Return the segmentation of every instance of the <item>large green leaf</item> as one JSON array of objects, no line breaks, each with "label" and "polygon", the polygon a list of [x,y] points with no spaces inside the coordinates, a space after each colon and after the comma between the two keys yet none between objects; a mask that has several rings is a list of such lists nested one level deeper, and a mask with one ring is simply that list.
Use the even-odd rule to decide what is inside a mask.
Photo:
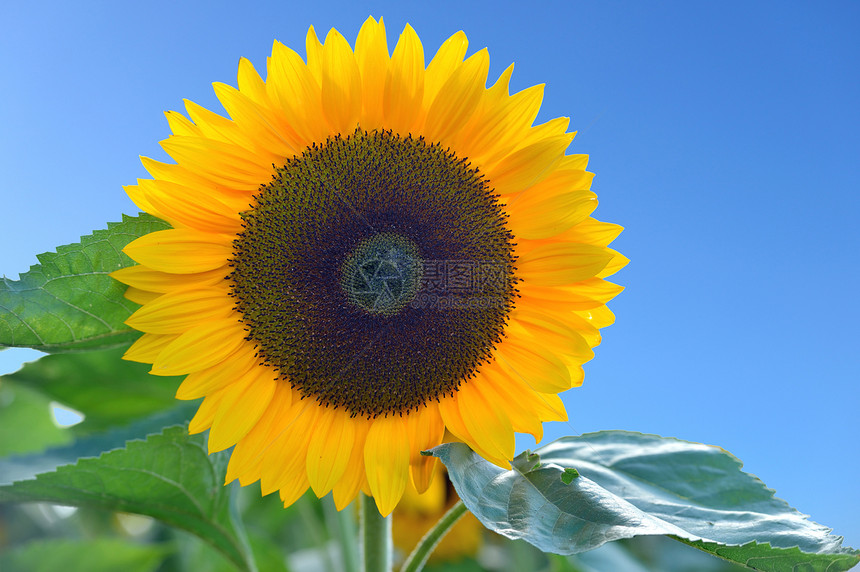
[{"label": "large green leaf", "polygon": [[617,431],[609,431],[559,439],[533,453],[525,452],[516,458],[509,472],[486,461],[461,443],[444,444],[430,451],[446,464],[451,480],[467,507],[489,528],[510,538],[523,538],[548,553],[571,554],[587,551],[610,541],[642,535],[670,535],[729,560],[757,569],[771,571],[815,570],[842,571],[860,562],[860,552],[841,548],[841,538],[830,535],[828,529],[809,520],[781,500],[757,478],[741,471],[741,462],[719,448],[657,436]]},{"label": "large green leaf", "polygon": [[86,417],[81,423],[71,428],[74,435],[83,435],[121,425],[125,425],[159,411],[174,407],[176,403],[174,395],[182,378],[153,376],[148,374],[150,366],[122,360],[123,348],[103,351],[50,355],[28,364],[15,373],[2,377],[2,382],[11,381],[41,392],[45,397],[81,412]]},{"label": "large green leaf", "polygon": [[228,456],[226,452],[207,456],[205,440],[201,435],[189,436],[185,427],[169,427],[161,434],[149,436],[145,441],[131,441],[122,449],[104,453],[100,457],[80,459],[76,464],[63,466],[52,472],[40,474],[33,480],[19,481],[0,488],[0,502],[46,501],[65,505],[94,507],[149,516],[192,533],[214,546],[242,570],[250,570],[247,551],[231,515],[229,488],[223,486]]},{"label": "large green leaf", "polygon": [[129,344],[138,334],[123,323],[137,306],[123,297],[125,286],[109,277],[108,273],[134,263],[120,250],[132,240],[154,231],[170,228],[167,223],[144,213],[134,217],[123,215],[123,222],[108,224],[107,230],[99,230],[81,239],[80,243],[58,247],[57,252],[38,255],[41,264],[33,266],[16,281],[0,278],[0,346],[28,347],[48,352],[56,352],[108,348]]},{"label": "large green leaf", "polygon": [[134,544],[116,539],[67,540],[61,539],[50,539],[37,541],[0,553],[0,570],[7,572],[86,572],[153,572],[173,547],[167,546]]}]

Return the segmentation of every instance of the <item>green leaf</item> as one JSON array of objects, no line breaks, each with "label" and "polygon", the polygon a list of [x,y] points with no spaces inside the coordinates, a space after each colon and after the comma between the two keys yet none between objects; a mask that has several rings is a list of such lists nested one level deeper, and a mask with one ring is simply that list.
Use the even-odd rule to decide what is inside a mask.
[{"label": "green leaf", "polygon": [[564,484],[570,484],[572,481],[580,476],[579,472],[573,468],[564,468],[561,475],[561,479]]},{"label": "green leaf", "polygon": [[[179,561],[181,570],[213,572],[235,572],[236,568],[223,554],[199,539],[189,534],[176,534],[180,546]],[[249,539],[258,569],[262,572],[288,572],[286,560],[280,547],[267,538],[251,535]]]},{"label": "green leaf", "polygon": [[115,428],[107,431],[82,437],[65,446],[49,448],[41,452],[22,455],[11,455],[0,459],[0,485],[10,484],[16,481],[35,478],[40,473],[52,471],[63,465],[72,464],[82,457],[95,457],[106,451],[123,447],[128,440],[143,439],[152,434],[161,432],[165,427],[185,423],[192,417],[197,406],[196,402],[178,403],[173,408],[136,421],[128,426]]},{"label": "green leaf", "polygon": [[69,431],[58,427],[53,421],[50,409],[51,399],[32,389],[10,381],[3,377],[0,381],[0,457],[43,450],[48,447],[67,444],[73,440]]},{"label": "green leaf", "polygon": [[[774,495],[758,479],[741,471],[741,462],[719,448],[657,436],[617,431],[610,431],[563,438],[537,450],[541,462],[537,466],[530,451],[515,458],[510,472],[491,464],[460,443],[443,444],[430,452],[444,461],[453,484],[468,508],[489,528],[511,539],[523,538],[547,553],[572,554],[590,550],[610,541],[642,535],[668,535],[688,541],[691,545],[755,569],[771,571],[797,570],[799,566],[831,572],[846,570],[860,561],[860,552],[841,547],[841,538],[830,535],[828,529],[809,520]],[[566,468],[575,466],[580,476],[567,484],[561,480]]]},{"label": "green leaf", "polygon": [[129,344],[139,335],[123,323],[138,306],[122,297],[126,286],[108,277],[109,273],[134,263],[120,250],[135,238],[154,231],[170,228],[167,223],[150,215],[142,213],[135,217],[124,215],[121,223],[109,223],[107,230],[99,230],[81,239],[80,243],[58,247],[56,253],[45,253],[37,257],[41,264],[33,266],[16,281],[0,278],[0,346],[32,348],[47,352],[59,352],[109,348]]},{"label": "green leaf", "polygon": [[153,572],[173,548],[162,545],[136,545],[125,541],[114,539],[73,540],[52,539],[32,542],[26,545],[12,549],[0,554],[0,570],[7,572],[55,572],[59,570],[66,572],[115,572],[119,570],[126,572]]},{"label": "green leaf", "polygon": [[81,423],[70,429],[77,436],[105,430],[115,426],[127,425],[136,420],[175,406],[177,402],[174,395],[182,378],[153,376],[148,374],[150,366],[122,360],[123,349],[80,353],[50,355],[28,364],[15,373],[2,377],[2,382],[16,382],[38,390],[48,398],[79,411],[86,417]]},{"label": "green leaf", "polygon": [[714,557],[667,537],[655,536],[642,536],[610,543],[590,551],[565,557],[553,556],[560,560],[564,559],[573,564],[578,572],[600,572],[610,570],[622,570],[626,572],[737,572],[748,569],[744,566]]},{"label": "green leaf", "polygon": [[683,538],[675,538],[684,543],[732,562],[737,562],[755,570],[771,572],[776,572],[785,570],[811,572],[832,572],[848,570],[855,566],[860,560],[857,553],[829,554],[813,554],[805,553],[798,548],[775,548],[770,545],[752,542],[741,546],[728,546],[719,543],[700,541],[690,541]]},{"label": "green leaf", "polygon": [[214,546],[242,570],[250,570],[247,553],[230,514],[229,488],[223,486],[228,456],[226,452],[207,456],[205,440],[201,435],[189,436],[185,427],[169,427],[160,434],[150,436],[144,441],[131,441],[122,449],[104,453],[100,457],[80,459],[75,465],[62,466],[53,472],[40,474],[33,480],[20,481],[0,488],[0,502],[42,501],[74,506],[94,507],[149,516],[192,533]]}]

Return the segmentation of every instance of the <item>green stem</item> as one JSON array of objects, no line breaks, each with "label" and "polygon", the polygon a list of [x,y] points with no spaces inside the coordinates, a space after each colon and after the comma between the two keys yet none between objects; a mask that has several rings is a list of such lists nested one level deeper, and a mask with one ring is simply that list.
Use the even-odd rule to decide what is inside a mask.
[{"label": "green stem", "polygon": [[361,495],[361,518],[360,523],[363,572],[390,572],[392,565],[392,540],[391,515],[384,517],[380,514],[372,497]]},{"label": "green stem", "polygon": [[229,494],[229,511],[230,519],[234,527],[244,560],[245,569],[249,572],[258,572],[256,561],[245,528],[239,505],[239,498],[240,490],[239,483],[235,482],[231,486]]},{"label": "green stem", "polygon": [[462,501],[459,501],[449,509],[436,524],[432,529],[427,532],[420,542],[406,560],[403,565],[400,572],[417,572],[422,570],[429,556],[444,536],[467,511],[467,509]]},{"label": "green stem", "polygon": [[359,559],[354,505],[350,505],[341,511],[337,510],[330,494],[321,500],[323,508],[326,525],[337,539],[341,549],[343,569],[344,572],[359,572]]},{"label": "green stem", "polygon": [[307,494],[300,497],[296,504],[302,522],[306,527],[308,533],[321,554],[326,572],[336,572],[336,567],[331,552],[326,548],[327,538],[327,533],[325,529],[325,523],[321,522],[318,515],[315,510],[315,501],[310,500]]}]

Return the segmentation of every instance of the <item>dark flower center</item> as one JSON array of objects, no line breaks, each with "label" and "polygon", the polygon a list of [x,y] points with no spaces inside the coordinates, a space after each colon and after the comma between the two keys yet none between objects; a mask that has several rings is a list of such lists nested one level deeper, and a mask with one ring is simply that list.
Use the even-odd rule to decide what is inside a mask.
[{"label": "dark flower center", "polygon": [[289,160],[258,193],[251,208],[243,214],[244,229],[234,242],[230,291],[263,363],[276,369],[304,397],[366,417],[406,412],[453,393],[488,359],[501,337],[516,294],[511,236],[496,195],[478,171],[438,145],[386,132],[357,132],[347,137],[335,136]]},{"label": "dark flower center", "polygon": [[422,265],[417,246],[409,239],[395,233],[381,233],[361,242],[347,259],[342,270],[341,285],[350,302],[372,314],[391,315],[401,310],[415,298],[422,274]]}]

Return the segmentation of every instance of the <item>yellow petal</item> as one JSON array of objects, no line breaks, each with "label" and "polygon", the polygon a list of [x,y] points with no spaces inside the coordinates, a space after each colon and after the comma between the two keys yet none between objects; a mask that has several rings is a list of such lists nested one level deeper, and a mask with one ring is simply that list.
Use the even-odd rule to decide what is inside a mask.
[{"label": "yellow petal", "polygon": [[291,412],[298,414],[299,409],[295,409],[292,397],[292,390],[289,383],[277,383],[274,394],[266,410],[244,438],[239,441],[231,454],[226,476],[225,484],[231,482],[237,478],[241,478],[243,484],[254,482],[260,478],[260,472],[254,473],[253,469],[260,461],[263,453],[270,445],[275,433],[273,428],[279,423],[288,423],[292,421]]},{"label": "yellow petal", "polygon": [[179,375],[202,370],[228,359],[245,341],[246,333],[242,324],[233,319],[211,320],[187,330],[163,349],[153,364],[151,373],[162,376]]},{"label": "yellow petal", "polygon": [[298,498],[309,486],[306,467],[306,459],[310,436],[314,430],[321,410],[317,405],[305,402],[302,412],[288,425],[284,427],[268,449],[263,452],[262,460],[261,487],[264,496],[276,490],[280,490],[283,499],[294,496]]},{"label": "yellow petal", "polygon": [[274,113],[271,108],[262,106],[243,92],[223,83],[213,83],[216,95],[224,108],[236,124],[252,135],[255,143],[254,147],[258,149],[262,148],[278,158],[275,164],[282,164],[285,159],[294,155],[301,150],[302,140],[295,131],[285,120]]},{"label": "yellow petal", "polygon": [[126,193],[132,202],[143,211],[153,215],[159,218],[165,218],[163,214],[156,209],[149,200],[148,195],[137,185],[122,186]]},{"label": "yellow petal", "polygon": [[594,328],[604,328],[613,324],[615,320],[614,314],[605,305],[585,311],[575,311],[574,315],[581,318]]},{"label": "yellow petal", "polygon": [[[582,297],[583,301],[590,300],[596,303],[589,307],[595,307],[601,304],[605,304],[623,291],[624,287],[620,286],[599,278],[593,278],[577,283],[575,287],[577,295]],[[575,309],[589,309],[584,307]]]},{"label": "yellow petal", "polygon": [[486,459],[501,466],[505,466],[506,460],[497,457],[495,453],[490,450],[484,449],[484,443],[472,436],[467,427],[465,420],[466,415],[460,407],[458,393],[453,396],[448,396],[439,400],[439,411],[445,423],[446,429],[455,437],[472,448],[477,453]]},{"label": "yellow petal", "polygon": [[407,24],[396,45],[392,56],[384,89],[383,100],[386,126],[398,133],[410,133],[413,127],[423,116],[421,106],[424,90],[424,76],[425,72],[423,47],[415,31]]},{"label": "yellow petal", "polygon": [[365,464],[368,484],[380,512],[384,516],[390,514],[402,496],[407,484],[409,465],[409,440],[400,417],[392,415],[374,419],[367,436],[364,451]]},{"label": "yellow petal", "polygon": [[563,169],[580,170],[585,170],[587,167],[589,159],[589,155],[585,154],[572,154],[570,155],[566,155],[559,164],[559,168]]},{"label": "yellow petal", "polygon": [[[242,221],[237,210],[228,206],[214,197],[204,192],[165,181],[159,181],[159,186],[167,191],[158,193],[146,192],[145,185],[140,185],[140,189],[144,191],[146,198],[160,216],[166,220],[174,227],[189,227],[206,232],[230,234],[235,234],[242,230]],[[249,208],[249,201],[245,201],[245,209]]]},{"label": "yellow petal", "polygon": [[198,371],[189,374],[178,388],[176,398],[182,400],[193,400],[212,393],[236,381],[252,375],[252,368],[268,369],[257,362],[258,358],[253,344],[249,342],[243,345],[226,359],[208,368]]},{"label": "yellow petal", "polygon": [[[563,322],[563,317],[557,319],[543,312],[523,309],[516,309],[510,314],[511,328],[518,327],[558,356],[569,356],[574,358],[577,363],[582,363],[590,360],[595,356],[584,338],[571,326]],[[509,332],[513,338],[517,338],[516,330],[510,328]]]},{"label": "yellow petal", "polygon": [[427,66],[425,74],[425,87],[423,99],[423,106],[429,109],[443,86],[455,72],[462,62],[468,47],[468,39],[463,31],[458,31],[446,40],[437,51],[433,58]]},{"label": "yellow petal", "polygon": [[188,430],[190,434],[196,434],[205,431],[210,427],[221,404],[222,398],[224,392],[223,390],[205,398],[199,407],[193,418],[189,422]]},{"label": "yellow petal", "polygon": [[203,322],[215,319],[223,319],[232,316],[238,321],[239,317],[232,311],[233,303],[223,288],[183,290],[166,293],[139,309],[127,319],[125,323],[135,329],[145,332],[163,334],[179,334]]},{"label": "yellow petal", "polygon": [[497,367],[486,366],[479,372],[485,381],[482,385],[482,394],[486,394],[488,402],[502,404],[514,430],[518,432],[529,433],[534,436],[536,443],[541,441],[543,434],[541,419],[529,398],[537,394],[524,384],[518,382],[509,375],[504,373]]},{"label": "yellow petal", "polygon": [[456,396],[447,396],[440,399],[438,405],[440,414],[444,422],[446,429],[458,439],[465,443],[473,443],[475,440],[467,429],[459,408]]},{"label": "yellow petal", "polygon": [[[138,179],[138,184],[147,196],[160,195],[163,201],[169,201],[174,197],[178,197],[186,202],[201,202],[215,213],[221,216],[226,215],[233,219],[239,219],[238,213],[250,208],[251,198],[245,193],[238,193],[234,190],[220,190],[211,185],[207,186],[194,184],[182,184],[166,180]],[[234,227],[230,226],[230,233]]]},{"label": "yellow petal", "polygon": [[558,162],[572,139],[572,134],[563,134],[544,139],[514,152],[503,159],[496,165],[489,170],[488,176],[490,184],[496,192],[502,195],[523,191],[545,177]]},{"label": "yellow petal", "polygon": [[142,290],[161,293],[188,288],[204,288],[225,283],[226,272],[219,269],[197,274],[170,274],[154,270],[142,265],[134,265],[110,273],[111,277],[121,282]]},{"label": "yellow petal", "polygon": [[524,286],[520,288],[520,294],[523,299],[523,307],[533,304],[542,306],[541,310],[550,310],[550,308],[562,308],[570,310],[586,310],[597,307],[606,303],[619,294],[624,288],[599,278],[591,278],[568,286],[548,287]]},{"label": "yellow petal", "polygon": [[[570,133],[566,133],[570,123],[570,118],[566,117],[558,117],[541,124],[536,125],[527,130],[522,137],[518,140],[516,148],[518,150],[531,146],[542,141],[559,138],[566,140],[568,145],[574,139],[576,132]],[[568,166],[568,162],[565,155],[556,164],[558,168],[573,168]]]},{"label": "yellow petal", "polygon": [[[585,339],[589,346],[593,348],[601,343],[601,336],[598,328],[611,324],[599,325],[599,319],[594,319],[598,316],[603,314],[601,311],[607,307],[605,305],[592,309],[580,311],[575,310],[565,314],[565,319]],[[596,312],[601,312],[600,314],[596,314]]]},{"label": "yellow petal", "polygon": [[572,364],[568,366],[571,377],[571,387],[580,387],[584,380],[584,370],[581,365],[576,365]]},{"label": "yellow petal", "polygon": [[[151,176],[156,180],[167,181],[186,186],[196,188],[217,190],[219,186],[199,174],[188,169],[181,165],[173,163],[166,163],[154,160],[147,157],[141,156],[140,159],[144,167]],[[227,191],[227,186],[222,189]]]},{"label": "yellow petal", "polygon": [[463,136],[458,144],[458,150],[461,145],[465,156],[474,157],[483,164],[493,165],[506,155],[510,154],[530,128],[540,109],[544,88],[543,84],[530,87],[512,96],[507,96],[507,84],[512,66],[497,80],[497,84],[504,87],[503,97],[495,98],[491,95],[496,86],[487,91],[481,105],[465,130],[469,134]]},{"label": "yellow petal", "polygon": [[195,274],[226,267],[228,260],[232,255],[232,236],[207,233],[184,228],[158,231],[147,234],[126,245],[123,252],[139,263],[158,271],[176,274]]},{"label": "yellow petal", "polygon": [[261,184],[268,181],[273,173],[272,160],[258,155],[251,151],[235,145],[201,137],[181,136],[172,136],[161,143],[162,148],[179,164],[191,170],[212,182],[238,191],[256,192]]},{"label": "yellow petal", "polygon": [[555,170],[539,183],[513,197],[504,208],[510,215],[510,227],[515,229],[518,238],[539,239],[557,235],[586,219],[597,206],[597,196],[589,190],[594,174],[583,171]]},{"label": "yellow petal", "polygon": [[270,99],[277,105],[277,111],[282,114],[287,122],[305,142],[303,146],[315,141],[324,141],[329,133],[328,126],[323,117],[320,89],[320,85],[297,53],[279,42],[275,42],[269,62],[269,75],[266,86]]},{"label": "yellow petal", "polygon": [[307,455],[307,473],[310,484],[319,499],[326,495],[343,475],[347,467],[355,441],[355,423],[346,412],[327,407],[322,412],[313,431],[309,436],[310,442]]},{"label": "yellow petal", "polygon": [[254,149],[258,152],[273,159],[277,157],[266,154],[263,148],[259,147],[255,139],[241,129],[240,125],[187,99],[184,102],[189,116],[199,128],[202,137],[236,145],[246,149]]},{"label": "yellow petal", "polygon": [[442,86],[429,108],[425,124],[425,136],[431,141],[446,142],[451,135],[462,129],[479,103],[485,88],[489,66],[489,56],[487,50],[483,49],[472,56],[460,65]]},{"label": "yellow petal", "polygon": [[607,249],[612,256],[611,260],[597,275],[598,277],[603,278],[611,275],[622,269],[629,263],[629,259],[625,256],[612,249]]},{"label": "yellow petal", "polygon": [[[487,368],[485,373],[488,379],[492,381],[492,389],[496,391],[504,402],[519,405],[516,409],[509,407],[506,411],[512,416],[512,422],[515,416],[511,412],[516,410],[533,416],[542,421],[568,421],[568,416],[562,400],[556,393],[546,393],[535,391],[521,379],[507,372],[501,367],[496,365]],[[536,440],[541,441],[540,437],[536,435]]]},{"label": "yellow petal", "polygon": [[384,25],[380,18],[379,24],[370,16],[361,27],[355,45],[355,55],[361,76],[362,86],[362,104],[361,127],[367,130],[371,130],[381,128],[383,124],[383,107],[384,89],[390,61]]},{"label": "yellow petal", "polygon": [[355,439],[346,469],[342,478],[335,483],[332,490],[333,499],[338,510],[342,510],[354,500],[366,482],[364,459],[364,450],[368,431],[372,422],[361,418],[355,418],[353,421],[355,433]]},{"label": "yellow petal", "polygon": [[438,411],[438,406],[434,403],[430,403],[415,412],[410,412],[407,417],[407,431],[409,436],[411,457],[410,464],[410,472],[413,484],[420,494],[428,488],[438,464],[436,458],[422,455],[421,451],[431,448],[441,443],[444,437],[445,426]]},{"label": "yellow petal", "polygon": [[208,449],[210,454],[231,447],[244,437],[257,422],[269,406],[277,384],[276,374],[270,368],[258,367],[254,375],[247,376],[228,386],[222,396],[222,404],[215,415],[208,440]]},{"label": "yellow petal", "polygon": [[332,28],[327,37],[323,51],[322,68],[322,89],[321,93],[323,110],[332,132],[350,136],[357,125],[362,107],[362,86],[358,65],[349,44],[341,34]]},{"label": "yellow petal", "polygon": [[[324,47],[316,35],[314,27],[310,26],[306,36],[306,42],[305,42],[307,58],[307,65],[318,84],[322,85],[324,51]],[[332,29],[332,32],[337,32]]]},{"label": "yellow petal", "polygon": [[504,370],[524,381],[535,390],[547,393],[557,393],[571,388],[570,375],[566,366],[555,354],[539,344],[537,339],[512,338],[510,334],[498,347],[496,353],[496,359]]},{"label": "yellow petal", "polygon": [[143,305],[151,302],[161,296],[162,294],[138,289],[133,287],[128,287],[124,293],[124,297],[137,304]]},{"label": "yellow petal", "polygon": [[518,246],[525,251],[521,253],[517,262],[517,276],[526,282],[533,282],[535,286],[558,286],[578,282],[596,276],[612,260],[612,255],[607,248],[578,243],[550,243],[526,250],[528,244],[522,243]]},{"label": "yellow petal", "polygon": [[603,246],[607,246],[623,231],[623,227],[617,224],[602,222],[589,217],[559,236],[560,240],[576,242],[581,242]]},{"label": "yellow petal", "polygon": [[[166,220],[175,228],[188,227],[205,232],[228,234],[236,234],[242,230],[242,222],[237,210],[210,196],[182,187],[182,191],[177,191],[169,195],[161,194],[147,194],[149,201]],[[162,186],[170,184],[162,181]],[[246,209],[251,207],[246,203]]]},{"label": "yellow petal", "polygon": [[201,129],[190,120],[180,113],[173,111],[168,111],[164,113],[168,121],[169,126],[172,132],[177,135],[188,136],[195,136],[199,137],[203,136]]},{"label": "yellow petal", "polygon": [[491,452],[493,456],[491,460],[497,464],[506,465],[505,461],[510,461],[515,453],[515,436],[511,422],[503,408],[510,404],[497,403],[486,398],[490,393],[484,394],[479,387],[487,381],[479,376],[460,385],[457,395],[460,410],[467,413],[461,417],[470,433],[477,442],[481,444],[481,449]]},{"label": "yellow petal", "polygon": [[299,499],[308,489],[309,485],[309,481],[305,472],[299,470],[290,473],[285,478],[279,489],[279,496],[282,501],[285,508],[289,507]]},{"label": "yellow petal", "polygon": [[[279,495],[285,506],[290,505],[306,492],[309,486],[309,481],[307,475],[305,459],[308,447],[308,437],[313,430],[317,418],[318,408],[307,408],[303,414],[297,417],[289,430],[285,432],[287,438],[279,440],[264,455],[262,466],[264,470],[261,477],[261,489],[264,495],[268,494],[274,490],[279,490]],[[266,470],[269,466],[277,469],[273,479],[269,478]]]},{"label": "yellow petal", "polygon": [[152,364],[157,357],[165,347],[178,337],[178,335],[162,335],[145,333],[139,338],[138,338],[124,354],[123,359],[136,362]]},{"label": "yellow petal", "polygon": [[248,59],[243,57],[239,61],[237,76],[237,84],[240,92],[259,105],[268,106],[270,102],[266,94],[266,88],[265,83],[255,69],[252,63]]}]

